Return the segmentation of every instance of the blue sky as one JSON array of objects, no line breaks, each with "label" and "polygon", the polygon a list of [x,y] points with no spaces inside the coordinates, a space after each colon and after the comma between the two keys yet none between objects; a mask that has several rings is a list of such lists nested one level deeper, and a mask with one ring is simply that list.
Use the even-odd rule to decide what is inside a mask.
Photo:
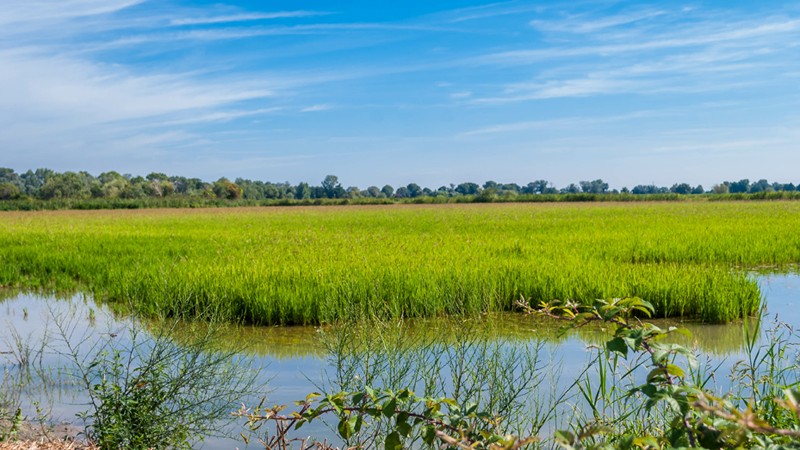
[{"label": "blue sky", "polygon": [[413,182],[432,187],[466,181],[526,182],[546,178],[558,186],[601,177],[614,187],[681,182],[709,186],[718,181],[745,178],[800,183],[800,3],[771,1],[647,2],[638,1],[378,2],[112,0],[4,0],[0,19],[0,165],[20,171],[40,167],[98,173],[109,170],[143,175],[155,171],[214,180],[221,177],[317,183],[327,174],[337,174],[344,185],[403,184]]}]

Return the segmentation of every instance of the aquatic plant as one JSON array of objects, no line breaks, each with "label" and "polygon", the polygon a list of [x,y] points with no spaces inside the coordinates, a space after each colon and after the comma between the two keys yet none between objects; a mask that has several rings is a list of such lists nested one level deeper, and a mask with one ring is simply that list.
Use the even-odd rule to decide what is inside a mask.
[{"label": "aquatic plant", "polygon": [[[570,418],[547,436],[508,434],[508,418],[474,402],[465,407],[462,402],[447,396],[418,396],[410,389],[374,389],[367,385],[360,389],[311,394],[296,403],[296,409],[286,413],[287,406],[243,408],[236,414],[247,419],[247,426],[253,429],[273,425],[259,441],[267,449],[287,448],[296,443],[302,448],[334,448],[331,443],[293,437],[297,429],[313,421],[334,418],[338,434],[346,446],[395,449],[426,445],[430,448],[473,449],[562,448],[566,450],[591,449],[752,448],[795,448],[800,437],[800,393],[798,386],[796,355],[780,350],[794,347],[793,336],[773,332],[765,345],[749,347],[746,361],[732,375],[744,385],[734,396],[715,394],[691,349],[665,340],[669,335],[686,331],[672,327],[664,329],[638,319],[652,315],[653,306],[640,298],[602,299],[593,305],[564,302],[541,303],[533,308],[524,298],[518,304],[528,312],[566,321],[569,327],[581,327],[593,322],[602,323],[612,328],[612,334],[583,373],[597,367],[596,377],[578,378],[570,387],[577,395],[552,404],[554,409],[565,402],[582,401]],[[379,434],[370,434],[363,440],[363,429],[377,422],[383,424]]]}]

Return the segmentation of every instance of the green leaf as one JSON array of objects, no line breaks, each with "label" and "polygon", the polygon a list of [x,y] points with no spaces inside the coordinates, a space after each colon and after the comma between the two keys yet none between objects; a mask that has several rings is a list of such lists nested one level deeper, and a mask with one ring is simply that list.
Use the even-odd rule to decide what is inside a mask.
[{"label": "green leaf", "polygon": [[678,377],[683,378],[685,377],[685,373],[683,369],[678,366],[671,364],[667,364],[666,368],[666,372],[671,375],[674,376]]},{"label": "green leaf", "polygon": [[665,380],[665,371],[662,367],[657,367],[649,372],[646,378],[647,382],[659,382]]},{"label": "green leaf", "polygon": [[595,424],[596,425],[589,426],[585,428],[579,433],[578,440],[586,439],[594,436],[600,434],[610,433],[612,430],[608,427]]},{"label": "green leaf", "polygon": [[424,428],[422,434],[422,438],[425,443],[429,445],[432,445],[436,437],[436,431],[433,425],[429,425]]},{"label": "green leaf", "polygon": [[366,386],[365,389],[366,394],[371,398],[374,399],[375,397],[375,393],[374,389],[369,386]]},{"label": "green leaf", "polygon": [[409,399],[413,394],[413,392],[408,389],[403,389],[398,393],[397,398],[401,401],[405,401]]},{"label": "green leaf", "polygon": [[576,439],[574,434],[568,431],[564,430],[558,430],[554,432],[554,437],[557,442],[563,445],[569,446],[573,446],[575,443],[575,439]]},{"label": "green leaf", "polygon": [[402,450],[403,446],[401,440],[400,435],[395,431],[386,436],[385,440],[384,445],[385,450]]},{"label": "green leaf", "polygon": [[338,427],[338,431],[340,435],[343,439],[347,440],[353,435],[353,430],[349,421],[347,417],[343,417],[339,422]]},{"label": "green leaf", "polygon": [[397,403],[397,402],[396,398],[392,398],[387,402],[385,403],[382,409],[382,413],[387,417],[390,417],[395,414]]},{"label": "green leaf", "polygon": [[404,437],[408,437],[411,432],[412,428],[412,426],[407,422],[401,422],[397,424],[396,428],[400,435]]},{"label": "green leaf", "polygon": [[657,394],[658,390],[656,386],[651,384],[642,385],[639,389],[642,393],[648,397],[652,398],[653,397]]},{"label": "green leaf", "polygon": [[451,407],[456,408],[458,407],[458,403],[453,399],[448,398],[444,398],[440,401],[445,404],[446,404]]},{"label": "green leaf", "polygon": [[676,412],[680,412],[681,408],[679,402],[674,398],[670,396],[664,396],[664,399],[671,408]]},{"label": "green leaf", "polygon": [[363,424],[363,418],[360,414],[358,415],[353,415],[349,420],[349,426],[352,430],[355,433],[359,433],[361,429]]},{"label": "green leaf", "polygon": [[618,337],[611,340],[606,343],[606,347],[609,352],[613,352],[621,354],[624,356],[627,356],[628,348],[624,339],[619,337]]},{"label": "green leaf", "polygon": [[652,448],[659,448],[659,443],[655,438],[651,436],[645,436],[643,437],[638,437],[633,440],[633,444],[641,448],[651,447]]}]

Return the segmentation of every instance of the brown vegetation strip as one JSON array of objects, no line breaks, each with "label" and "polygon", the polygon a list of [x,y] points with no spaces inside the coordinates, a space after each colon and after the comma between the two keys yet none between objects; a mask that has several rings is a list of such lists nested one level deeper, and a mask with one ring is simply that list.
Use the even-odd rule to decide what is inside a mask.
[{"label": "brown vegetation strip", "polygon": [[98,448],[91,443],[59,440],[53,441],[19,441],[4,443],[0,441],[0,450],[93,450]]}]

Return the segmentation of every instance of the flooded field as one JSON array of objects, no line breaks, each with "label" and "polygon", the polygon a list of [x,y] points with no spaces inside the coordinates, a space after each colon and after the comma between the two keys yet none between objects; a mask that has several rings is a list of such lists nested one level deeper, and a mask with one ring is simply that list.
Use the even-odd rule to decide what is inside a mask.
[{"label": "flooded field", "polygon": [[[563,333],[553,321],[520,314],[507,313],[466,318],[400,320],[345,327],[224,327],[217,335],[219,348],[236,352],[253,367],[260,369],[258,394],[241,400],[251,405],[265,395],[269,404],[288,404],[313,391],[334,392],[362,383],[396,388],[408,386],[434,393],[450,393],[457,368],[452,360],[468,358],[474,367],[483,367],[504,364],[513,368],[514,376],[530,380],[531,386],[524,386],[521,400],[537,417],[580,376],[596,355],[592,349],[603,342],[608,332],[598,327],[590,327]],[[134,323],[81,295],[58,298],[6,291],[0,306],[0,349],[5,377],[5,395],[17,396],[27,418],[46,417],[50,421],[81,425],[77,415],[86,410],[89,399],[69,368],[72,363],[65,341],[73,340],[78,351],[89,351],[97,341],[111,336],[123,347],[129,344],[130,330],[138,327],[146,330],[159,326],[152,323]],[[711,325],[673,320],[656,322],[663,327],[674,325],[690,329],[692,336],[681,343],[694,347],[707,367],[716,367],[714,381],[721,392],[730,388],[727,376],[736,361],[744,357],[745,325],[741,322],[724,325]],[[772,329],[779,322],[800,327],[800,275],[767,275],[757,278],[767,303],[760,330]],[[45,383],[30,382],[15,389],[12,381],[22,366],[32,367],[46,379]],[[241,448],[245,445],[239,438],[207,438],[205,448]],[[302,431],[320,438],[336,436],[335,427],[316,422]],[[557,426],[558,421],[568,420],[571,402],[562,401],[564,408],[547,418]],[[176,328],[176,342],[197,332],[197,327]],[[420,373],[420,366],[436,368],[425,374]],[[474,378],[489,375],[471,373]]]}]

